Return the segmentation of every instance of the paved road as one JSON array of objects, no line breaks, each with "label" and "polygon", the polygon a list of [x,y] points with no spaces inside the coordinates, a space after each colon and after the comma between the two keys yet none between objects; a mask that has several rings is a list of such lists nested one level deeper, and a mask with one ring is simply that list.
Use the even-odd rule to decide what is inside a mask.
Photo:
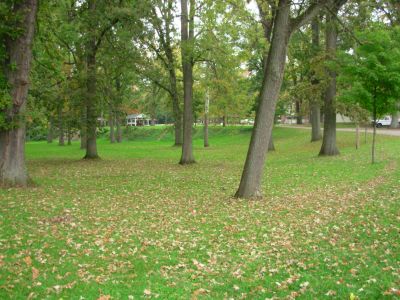
[{"label": "paved road", "polygon": [[[381,128],[377,128],[377,134],[385,135],[396,136],[400,137],[400,129],[393,129]],[[279,127],[292,128],[301,129],[305,129],[309,130],[312,128],[310,127],[303,126],[289,125],[279,125]],[[355,132],[355,128],[337,128],[337,131],[351,132]],[[372,128],[368,128],[367,132],[372,134],[373,130]],[[360,133],[364,133],[365,128],[360,128]]]}]

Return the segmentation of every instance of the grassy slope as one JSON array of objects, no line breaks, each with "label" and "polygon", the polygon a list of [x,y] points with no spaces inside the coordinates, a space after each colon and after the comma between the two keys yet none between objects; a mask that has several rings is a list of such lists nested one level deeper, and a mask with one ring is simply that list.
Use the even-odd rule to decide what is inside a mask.
[{"label": "grassy slope", "polygon": [[[201,139],[195,140],[195,157],[199,163],[186,167],[177,165],[181,149],[172,147],[171,132],[147,132],[144,138],[111,146],[106,140],[99,140],[99,150],[102,160],[89,162],[80,160],[83,155],[77,143],[67,148],[40,142],[27,144],[29,170],[37,185],[33,188],[0,190],[0,299],[22,299],[29,296],[33,298],[96,299],[102,295],[110,295],[116,299],[152,297],[175,299],[202,298],[241,298],[262,299],[274,297],[327,298],[347,298],[352,293],[363,299],[390,298],[396,292],[390,289],[400,286],[399,269],[399,246],[400,144],[398,138],[379,137],[378,164],[369,165],[370,146],[364,144],[359,152],[353,149],[353,134],[338,132],[341,156],[333,158],[317,158],[319,144],[308,143],[309,133],[303,130],[277,128],[274,133],[277,152],[269,154],[264,183],[265,199],[261,201],[236,200],[231,197],[238,185],[249,139],[249,128],[215,128],[210,136],[211,148],[203,149]],[[195,136],[202,136],[199,129]]]}]

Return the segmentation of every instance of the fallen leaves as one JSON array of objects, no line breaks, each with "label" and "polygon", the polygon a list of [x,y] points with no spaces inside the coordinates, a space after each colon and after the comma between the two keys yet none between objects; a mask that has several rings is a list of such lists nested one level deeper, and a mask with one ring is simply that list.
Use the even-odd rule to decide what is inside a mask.
[{"label": "fallen leaves", "polygon": [[[94,165],[78,161],[68,162],[68,172],[59,170],[59,163],[31,162],[32,174],[38,176],[38,170],[52,176],[52,181],[42,177],[44,184],[33,191],[8,191],[0,211],[5,220],[5,237],[0,240],[0,250],[8,257],[0,256],[0,265],[4,271],[4,288],[11,297],[18,298],[18,289],[34,298],[75,297],[79,300],[82,285],[107,287],[106,291],[115,286],[130,299],[153,298],[165,298],[256,299],[322,298],[326,296],[347,299],[352,290],[363,300],[367,294],[377,298],[387,295],[398,297],[397,282],[399,268],[395,258],[398,251],[398,188],[393,183],[399,176],[392,172],[384,175],[395,176],[391,183],[376,177],[383,168],[377,165],[373,171],[365,167],[369,177],[365,181],[359,172],[354,177],[356,188],[347,182],[354,165],[351,161],[345,163],[338,157],[339,171],[330,160],[323,161],[305,154],[298,159],[284,152],[275,154],[276,161],[269,161],[265,184],[266,196],[263,200],[250,202],[230,198],[239,179],[241,162],[232,157],[232,162],[221,163],[206,159],[189,170],[176,166],[173,159],[154,159],[105,160]],[[217,147],[212,149],[224,158],[229,154]],[[100,296],[102,300],[120,297],[113,294]],[[21,221],[17,226],[11,220],[18,216]],[[144,290],[143,280],[151,284]],[[172,151],[169,145],[163,151]],[[379,192],[367,194],[379,188]]]},{"label": "fallen leaves", "polygon": [[39,270],[34,267],[32,267],[32,280],[36,280],[39,276],[39,272],[40,274]]},{"label": "fallen leaves", "polygon": [[32,260],[30,256],[28,256],[23,259],[27,266],[31,266],[32,264]]}]

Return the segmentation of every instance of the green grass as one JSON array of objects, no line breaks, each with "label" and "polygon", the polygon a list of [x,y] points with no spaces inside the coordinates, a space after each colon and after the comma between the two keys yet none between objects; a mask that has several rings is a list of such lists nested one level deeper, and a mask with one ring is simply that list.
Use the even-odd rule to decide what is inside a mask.
[{"label": "green grass", "polygon": [[276,152],[268,154],[263,185],[265,197],[258,201],[237,200],[232,198],[240,179],[250,135],[250,127],[211,128],[209,148],[203,149],[200,126],[195,133],[194,149],[197,165],[179,166],[180,149],[172,146],[172,131],[164,128],[143,129],[135,134],[131,141],[110,145],[106,139],[98,139],[99,161],[82,161],[83,153],[77,142],[70,146],[61,147],[43,142],[27,143],[28,170],[36,185],[26,189],[0,189],[0,299],[96,299],[110,295],[112,299],[138,299],[147,298],[174,299],[255,299],[297,297],[301,299],[348,299],[352,293],[361,299],[394,299],[400,284],[399,214],[400,206],[400,144],[398,138],[378,136],[378,163],[370,165],[370,144],[364,144],[358,152],[353,148],[354,138],[352,133],[338,132],[338,145],[342,154],[337,157],[316,157],[321,143],[309,143],[309,131],[276,127],[274,131]]}]

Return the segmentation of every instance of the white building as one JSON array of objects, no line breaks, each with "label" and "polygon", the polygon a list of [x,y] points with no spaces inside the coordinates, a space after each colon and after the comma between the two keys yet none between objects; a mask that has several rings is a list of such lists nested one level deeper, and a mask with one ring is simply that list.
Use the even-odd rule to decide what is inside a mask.
[{"label": "white building", "polygon": [[151,119],[147,116],[144,114],[140,114],[131,114],[127,115],[126,120],[126,125],[129,126],[147,126],[151,125]]}]

